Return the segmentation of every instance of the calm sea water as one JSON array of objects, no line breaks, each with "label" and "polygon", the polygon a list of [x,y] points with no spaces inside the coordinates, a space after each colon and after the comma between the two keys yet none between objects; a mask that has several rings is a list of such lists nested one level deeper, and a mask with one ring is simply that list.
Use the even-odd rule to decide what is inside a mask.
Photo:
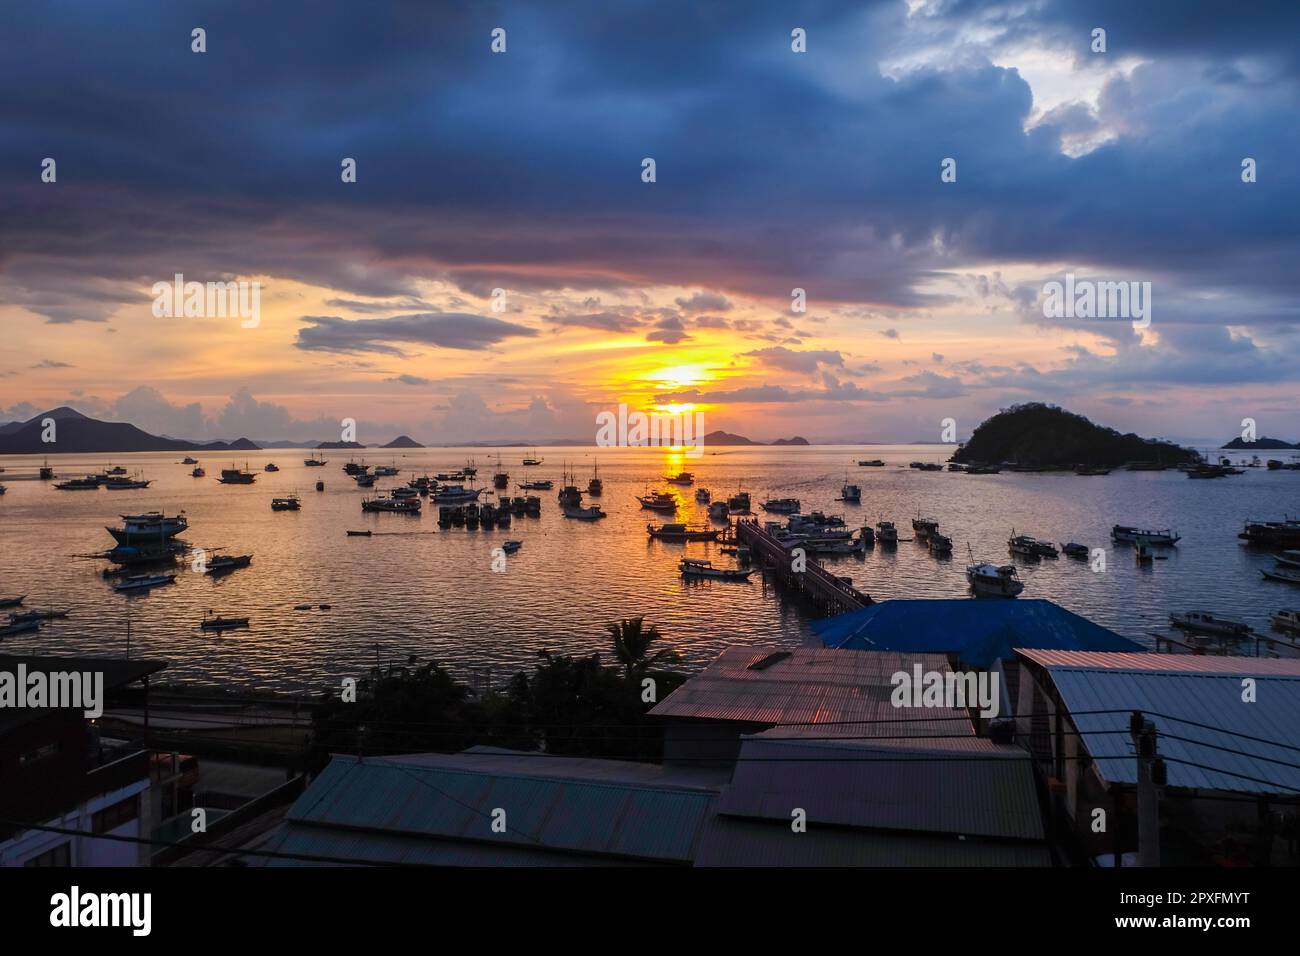
[{"label": "calm sea water", "polygon": [[[1246,518],[1300,513],[1300,472],[1255,470],[1217,481],[1190,481],[1177,471],[1086,477],[1050,474],[968,475],[911,471],[908,461],[947,459],[943,446],[713,448],[697,460],[661,449],[539,448],[543,466],[522,468],[523,448],[501,451],[512,481],[559,477],[567,461],[584,487],[596,460],[606,487],[600,504],[610,517],[596,524],[563,519],[552,491],[544,492],[541,518],[515,518],[510,530],[439,530],[434,507],[418,518],[360,512],[361,491],[340,469],[350,455],[331,451],[326,468],[305,468],[305,452],[279,450],[202,456],[209,477],[195,480],[176,455],[52,456],[61,478],[121,465],[154,481],[149,490],[66,492],[13,476],[34,472],[40,458],[0,458],[8,493],[0,497],[0,597],[28,592],[27,606],[71,607],[71,618],[3,641],[4,650],[118,655],[129,654],[169,660],[166,679],[300,692],[382,661],[437,658],[474,683],[501,682],[516,668],[530,666],[540,649],[579,654],[607,648],[607,623],[643,614],[694,669],[731,644],[796,646],[809,640],[810,616],[756,574],[749,584],[683,582],[676,569],[683,553],[730,564],[714,544],[667,544],[648,540],[644,526],[662,521],[634,498],[683,467],[718,497],[745,487],[757,503],[775,496],[798,497],[804,506],[843,514],[852,526],[892,518],[906,537],[918,511],[937,520],[956,545],[953,560],[935,560],[915,541],[829,561],[875,598],[964,598],[968,543],[976,559],[1006,563],[1009,532],[1108,548],[1107,571],[1094,574],[1086,562],[1064,559],[1020,566],[1026,597],[1046,597],[1144,644],[1172,610],[1204,608],[1242,617],[1266,633],[1270,611],[1300,605],[1300,588],[1264,580],[1258,570],[1273,563],[1266,554],[1243,547],[1236,536]],[[113,545],[104,528],[124,513],[185,510],[191,526],[184,538],[194,546],[254,554],[253,566],[216,579],[183,568],[175,585],[130,597],[116,593],[100,573],[106,562],[76,557]],[[474,461],[490,487],[496,453],[455,448],[366,453],[368,464],[396,464],[402,474],[377,482],[378,490]],[[1136,567],[1130,548],[1109,543],[1114,523],[1177,528],[1184,540],[1153,566]],[[280,473],[261,473],[253,486],[224,486],[215,481],[222,465],[277,463]],[[251,618],[251,628],[217,635],[197,627],[206,611]],[[503,573],[492,572],[492,550],[509,537],[525,542]],[[706,524],[705,509],[685,487],[678,519]],[[271,512],[270,499],[296,490],[304,500],[301,512]],[[864,488],[860,507],[834,501],[846,477]],[[880,457],[885,468],[857,468],[855,459]],[[331,610],[294,611],[302,603],[333,605]],[[346,537],[346,529],[372,529],[372,538]]]}]

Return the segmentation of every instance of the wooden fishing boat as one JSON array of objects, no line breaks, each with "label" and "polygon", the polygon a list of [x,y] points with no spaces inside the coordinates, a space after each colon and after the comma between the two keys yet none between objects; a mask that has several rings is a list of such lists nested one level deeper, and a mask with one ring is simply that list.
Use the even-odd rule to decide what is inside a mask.
[{"label": "wooden fishing boat", "polygon": [[36,620],[30,620],[19,623],[12,623],[6,626],[0,628],[0,637],[11,636],[36,630],[40,627],[40,622]]},{"label": "wooden fishing boat", "polygon": [[0,598],[0,608],[14,607],[22,605],[27,595],[23,594],[16,597],[8,598]]},{"label": "wooden fishing boat", "polygon": [[1171,612],[1169,616],[1172,625],[1182,630],[1226,637],[1241,638],[1248,637],[1252,630],[1249,625],[1240,620],[1219,615],[1210,612],[1193,610],[1185,612]]},{"label": "wooden fishing boat", "polygon": [[249,618],[245,617],[239,618],[228,618],[206,615],[200,624],[201,628],[207,630],[228,630],[240,628],[245,628],[249,626]]},{"label": "wooden fishing boat", "polygon": [[205,571],[209,576],[231,571],[251,565],[252,554],[244,555],[219,555],[208,560]]},{"label": "wooden fishing boat", "polygon": [[139,575],[131,577],[114,586],[114,590],[120,592],[151,589],[155,587],[174,584],[177,574],[168,574],[166,575]]},{"label": "wooden fishing boat", "polygon": [[671,513],[677,510],[677,500],[671,493],[663,492],[656,492],[648,495],[636,496],[642,508],[658,512]]},{"label": "wooden fishing boat", "polygon": [[717,541],[722,531],[718,529],[693,529],[684,524],[668,523],[657,527],[653,525],[647,524],[647,532],[650,538],[668,541]]},{"label": "wooden fishing boat", "polygon": [[1000,566],[985,563],[968,566],[967,577],[970,588],[976,597],[1014,598],[1024,591],[1024,584],[1019,580],[1015,567],[1010,565]]},{"label": "wooden fishing boat", "polygon": [[683,577],[692,578],[704,578],[738,582],[747,581],[754,569],[733,569],[715,568],[710,561],[684,558],[679,564],[679,570]]}]

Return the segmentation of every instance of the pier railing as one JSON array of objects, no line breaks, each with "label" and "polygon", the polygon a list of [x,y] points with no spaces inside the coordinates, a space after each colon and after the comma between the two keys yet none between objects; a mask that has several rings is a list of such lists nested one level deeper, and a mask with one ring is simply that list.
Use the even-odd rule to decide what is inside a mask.
[{"label": "pier railing", "polygon": [[736,540],[750,548],[752,559],[760,562],[762,567],[777,574],[786,585],[800,591],[812,602],[829,614],[841,613],[865,607],[874,603],[870,596],[843,581],[810,556],[802,563],[804,570],[796,571],[791,556],[791,549],[763,529],[756,520],[741,520],[735,527]]}]

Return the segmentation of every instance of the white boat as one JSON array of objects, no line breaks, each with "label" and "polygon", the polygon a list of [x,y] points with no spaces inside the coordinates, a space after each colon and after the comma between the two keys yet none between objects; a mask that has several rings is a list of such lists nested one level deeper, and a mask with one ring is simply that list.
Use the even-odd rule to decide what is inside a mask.
[{"label": "white boat", "polygon": [[157,543],[168,540],[185,531],[189,526],[184,514],[168,517],[159,512],[150,512],[137,515],[121,515],[123,523],[121,528],[107,528],[110,534],[122,545]]},{"label": "white boat", "polygon": [[133,576],[114,586],[114,590],[119,592],[126,591],[147,589],[159,586],[173,584],[177,575],[172,573],[167,575],[147,575]]},{"label": "white boat", "polygon": [[1150,530],[1131,526],[1114,525],[1112,529],[1111,537],[1113,541],[1135,543],[1140,538],[1145,540],[1149,545],[1158,546],[1173,546],[1180,540],[1180,536],[1171,529]]},{"label": "white boat", "polygon": [[1016,570],[1012,565],[1000,566],[985,563],[968,566],[967,577],[970,588],[977,597],[990,597],[1013,598],[1024,591],[1024,585],[1018,578]]},{"label": "white boat", "polygon": [[599,507],[594,505],[585,507],[565,504],[560,507],[564,517],[569,518],[592,521],[601,519],[607,516]]},{"label": "white boat", "polygon": [[377,497],[372,499],[368,498],[361,501],[362,512],[380,512],[410,514],[419,514],[421,510],[421,503],[418,497],[405,499],[399,498]]},{"label": "white boat", "polygon": [[437,491],[431,494],[431,500],[439,504],[460,504],[477,501],[483,489],[468,489],[458,484],[441,485]]},{"label": "white boat", "polygon": [[1194,610],[1180,613],[1173,612],[1169,614],[1171,625],[1182,630],[1231,637],[1247,637],[1251,631],[1249,625],[1240,620],[1217,615],[1211,612]]},{"label": "white boat", "polygon": [[746,581],[753,572],[753,569],[726,569],[713,567],[711,561],[685,558],[680,561],[679,568],[682,576],[690,578],[706,578],[733,581]]}]

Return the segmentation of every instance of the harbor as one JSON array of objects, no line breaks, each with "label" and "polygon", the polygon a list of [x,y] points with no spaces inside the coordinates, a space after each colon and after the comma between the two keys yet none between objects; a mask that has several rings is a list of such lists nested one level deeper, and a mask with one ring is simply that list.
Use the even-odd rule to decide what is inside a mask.
[{"label": "harbor", "polygon": [[[204,455],[193,464],[163,455],[124,455],[66,470],[55,457],[52,480],[15,482],[0,503],[9,546],[0,560],[0,596],[27,594],[26,608],[70,609],[71,616],[6,636],[6,648],[123,654],[154,653],[171,661],[171,678],[298,692],[345,674],[374,653],[431,655],[465,670],[525,667],[539,649],[585,654],[607,621],[635,610],[659,621],[688,666],[703,666],[726,640],[806,645],[816,620],[875,600],[972,598],[971,567],[1011,568],[1023,599],[1050,599],[1152,649],[1186,653],[1292,654],[1295,634],[1275,626],[1274,616],[1300,604],[1300,587],[1266,576],[1294,568],[1285,563],[1296,471],[1258,468],[1221,482],[1187,482],[1180,471],[1117,470],[1104,477],[1004,471],[990,476],[909,468],[919,449],[882,446],[870,458],[849,446],[799,449],[720,449],[695,461],[662,450],[539,448],[527,484],[551,482],[551,489],[494,489],[492,473],[522,472],[521,456],[460,447],[344,457],[290,452],[247,454]],[[1210,611],[1241,620],[1252,629],[1249,640],[1207,645],[1169,625],[1170,612]],[[103,473],[115,466],[151,482],[146,490],[66,493],[53,487],[66,473]],[[681,568],[684,559],[755,572],[731,582]],[[199,627],[206,612],[250,622],[231,634]],[[192,477],[194,468],[254,476],[253,484]],[[6,461],[7,473],[35,472],[45,458]],[[176,578],[115,591],[134,575]],[[354,479],[377,468],[396,471],[363,488]],[[793,571],[790,552],[797,543],[806,552],[807,571]],[[165,521],[126,525],[121,516],[153,512]],[[524,545],[501,560],[493,554],[508,539]],[[300,604],[332,606],[306,617]],[[857,466],[884,454],[881,467]],[[1100,549],[1104,571],[1089,557]]]}]

